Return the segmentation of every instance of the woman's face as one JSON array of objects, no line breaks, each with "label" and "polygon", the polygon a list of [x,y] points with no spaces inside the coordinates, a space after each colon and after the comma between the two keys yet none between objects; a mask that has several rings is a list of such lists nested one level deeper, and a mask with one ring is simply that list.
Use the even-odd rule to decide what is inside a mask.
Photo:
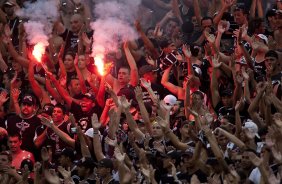
[{"label": "woman's face", "polygon": [[66,55],[64,61],[64,63],[66,70],[69,70],[74,68],[74,58],[70,55]]},{"label": "woman's face", "polygon": [[85,56],[84,55],[80,55],[78,58],[78,65],[79,69],[83,69],[86,68],[87,64],[85,58]]},{"label": "woman's face", "polygon": [[158,123],[154,123],[152,127],[153,133],[152,131],[153,135],[153,138],[161,138],[163,136],[163,132],[161,127]]}]

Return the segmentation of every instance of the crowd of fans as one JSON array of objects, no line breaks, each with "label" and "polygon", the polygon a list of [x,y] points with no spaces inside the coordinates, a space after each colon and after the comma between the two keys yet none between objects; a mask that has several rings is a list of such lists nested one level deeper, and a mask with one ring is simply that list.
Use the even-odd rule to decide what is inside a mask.
[{"label": "crowd of fans", "polygon": [[52,34],[41,62],[37,61],[32,54],[33,45],[27,43],[27,34],[23,25],[26,20],[17,16],[16,11],[24,6],[24,1],[7,0],[1,1],[0,18],[0,76],[1,80],[0,99],[0,184],[27,183],[68,183],[100,183],[104,184],[119,183],[188,183],[229,184],[233,183],[276,184],[282,183],[282,87],[282,0],[242,0],[142,0],[138,10],[139,18],[133,25],[140,38],[121,43],[119,50],[107,53],[105,60],[104,74],[99,73],[92,55],[93,32],[88,24],[94,19],[90,10],[96,5],[92,2],[74,0],[60,0],[60,18],[54,25]]}]

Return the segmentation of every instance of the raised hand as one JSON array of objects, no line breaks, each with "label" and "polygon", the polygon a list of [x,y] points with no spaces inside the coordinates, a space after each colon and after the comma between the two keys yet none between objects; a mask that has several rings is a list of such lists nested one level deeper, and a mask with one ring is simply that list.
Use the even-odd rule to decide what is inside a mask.
[{"label": "raised hand", "polygon": [[167,128],[169,124],[168,123],[168,122],[163,119],[159,116],[157,116],[156,119],[157,123],[163,128]]},{"label": "raised hand", "polygon": [[262,164],[263,160],[255,155],[253,152],[248,152],[248,155],[250,160],[253,164],[254,165],[258,167],[259,166]]},{"label": "raised hand", "polygon": [[124,110],[129,110],[130,106],[131,106],[132,100],[129,101],[129,103],[125,96],[121,96],[120,99],[121,106],[123,109]]},{"label": "raised hand", "polygon": [[135,20],[134,24],[137,31],[140,32],[142,31],[142,28],[139,20]]},{"label": "raised hand", "polygon": [[6,90],[2,90],[0,94],[0,106],[4,104],[9,98],[8,94]]},{"label": "raised hand", "polygon": [[148,64],[154,66],[155,65],[155,61],[153,60],[151,56],[147,55],[146,58],[145,58]]},{"label": "raised hand", "polygon": [[218,29],[217,27],[218,33],[219,31],[222,35],[225,31],[229,30],[230,24],[230,22],[229,21],[225,21],[221,20],[218,25]]},{"label": "raised hand", "polygon": [[21,92],[19,89],[15,88],[13,90],[12,88],[11,95],[11,96],[14,102],[16,102],[18,99]]},{"label": "raised hand", "polygon": [[185,56],[185,57],[190,58],[191,58],[192,54],[191,55],[190,47],[189,49],[185,43],[182,47],[182,50]]},{"label": "raised hand", "polygon": [[105,139],[106,144],[110,145],[111,146],[116,147],[117,145],[117,139],[115,138],[114,140],[109,138],[108,135]]},{"label": "raised hand", "polygon": [[142,101],[143,99],[142,88],[140,86],[136,86],[138,87],[135,87],[134,92],[135,92],[135,96],[137,101]]},{"label": "raised hand", "polygon": [[68,170],[64,169],[62,166],[58,166],[58,170],[61,175],[62,175],[64,179],[67,179],[71,177],[71,174],[70,167],[68,167]]},{"label": "raised hand", "polygon": [[81,37],[83,42],[83,45],[86,47],[91,45],[91,38],[90,40],[85,32],[83,32]]},{"label": "raised hand", "polygon": [[41,121],[41,123],[47,127],[51,128],[50,127],[52,126],[52,122],[51,121],[53,120],[47,119],[47,118],[42,116],[38,116]]},{"label": "raised hand", "polygon": [[151,87],[151,82],[150,81],[146,81],[146,79],[142,78],[140,78],[141,85],[145,88],[147,89]]},{"label": "raised hand", "polygon": [[57,175],[55,171],[50,169],[50,170],[45,169],[44,171],[45,179],[51,184],[59,184],[61,183],[60,180],[59,176]]},{"label": "raised hand", "polygon": [[95,130],[99,130],[101,126],[101,122],[100,124],[97,114],[93,113],[92,117],[91,118],[92,128]]},{"label": "raised hand", "polygon": [[41,157],[43,161],[49,161],[50,157],[50,156],[46,147],[43,147],[41,150]]},{"label": "raised hand", "polygon": [[160,24],[158,23],[155,28],[154,32],[154,36],[158,38],[158,37],[162,37],[163,35],[163,31],[160,27]]},{"label": "raised hand", "polygon": [[125,153],[121,153],[121,151],[119,147],[115,147],[114,154],[115,158],[120,162],[124,162],[124,161],[126,154]]},{"label": "raised hand", "polygon": [[218,68],[222,65],[221,61],[219,64],[219,54],[217,54],[211,57],[212,63],[214,68]]}]

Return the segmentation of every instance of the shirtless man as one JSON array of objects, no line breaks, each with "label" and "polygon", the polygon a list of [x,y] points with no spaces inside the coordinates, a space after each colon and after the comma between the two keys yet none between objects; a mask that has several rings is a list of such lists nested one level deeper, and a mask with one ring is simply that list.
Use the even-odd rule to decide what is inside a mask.
[{"label": "shirtless man", "polygon": [[12,163],[11,165],[15,167],[16,170],[20,169],[21,163],[23,160],[29,158],[34,164],[34,158],[33,154],[27,151],[21,149],[20,147],[22,143],[21,136],[17,133],[13,134],[10,134],[8,137],[8,145],[12,154]]}]

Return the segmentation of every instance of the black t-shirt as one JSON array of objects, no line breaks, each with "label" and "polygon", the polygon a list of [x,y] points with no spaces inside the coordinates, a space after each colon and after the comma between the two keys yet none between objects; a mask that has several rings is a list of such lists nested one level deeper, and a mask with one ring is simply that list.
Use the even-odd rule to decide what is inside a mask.
[{"label": "black t-shirt", "polygon": [[[170,94],[168,90],[163,87],[162,85],[154,83],[151,83],[151,87],[154,93],[158,98],[159,96],[159,99],[163,99],[166,95]],[[153,105],[153,103],[150,96],[148,92],[145,88],[142,87],[143,101],[146,105],[147,104]]]},{"label": "black t-shirt", "polygon": [[256,81],[258,82],[263,81],[264,78],[265,80],[266,72],[266,67],[264,62],[261,62],[259,63],[255,61],[254,64],[254,76]]},{"label": "black t-shirt", "polygon": [[14,133],[19,133],[22,137],[22,143],[21,148],[30,152],[34,152],[35,147],[34,144],[35,131],[37,127],[41,125],[41,120],[36,116],[34,116],[28,119],[24,119],[18,116],[18,115],[15,115],[8,117],[6,123],[6,127],[9,134]]},{"label": "black t-shirt", "polygon": [[[64,149],[65,147],[69,147],[68,146],[65,142],[61,140],[57,134],[55,134],[55,133],[52,129],[48,128],[46,136],[48,136],[47,137],[44,143],[44,146],[51,146],[52,148],[53,153],[57,152],[55,151],[60,151]],[[73,137],[73,136],[70,131],[71,125],[71,123],[65,122],[64,122],[57,127],[62,131],[66,133],[71,137]],[[35,138],[36,138],[42,134],[46,128],[46,126],[42,125],[40,125],[40,126],[36,128]]]},{"label": "black t-shirt", "polygon": [[207,182],[207,177],[208,177],[205,173],[200,170],[198,170],[192,174],[184,173],[182,173],[178,175],[178,179],[183,182],[188,181],[186,182],[190,182],[193,175],[195,174],[198,178],[201,183]]},{"label": "black t-shirt", "polygon": [[[66,44],[65,52],[68,51],[72,51],[77,52],[78,48],[78,39],[79,41],[78,35],[67,29],[60,35],[62,37]],[[89,39],[90,38],[91,38],[93,34],[93,31],[92,31],[88,33],[86,33]]]},{"label": "black t-shirt", "polygon": [[100,117],[102,111],[100,107],[96,102],[95,105],[89,112],[83,112],[80,105],[79,105],[74,102],[72,102],[71,105],[70,112],[73,113],[73,114],[75,118],[82,130],[84,132],[90,128],[92,128],[91,120],[91,116],[95,113]]}]

